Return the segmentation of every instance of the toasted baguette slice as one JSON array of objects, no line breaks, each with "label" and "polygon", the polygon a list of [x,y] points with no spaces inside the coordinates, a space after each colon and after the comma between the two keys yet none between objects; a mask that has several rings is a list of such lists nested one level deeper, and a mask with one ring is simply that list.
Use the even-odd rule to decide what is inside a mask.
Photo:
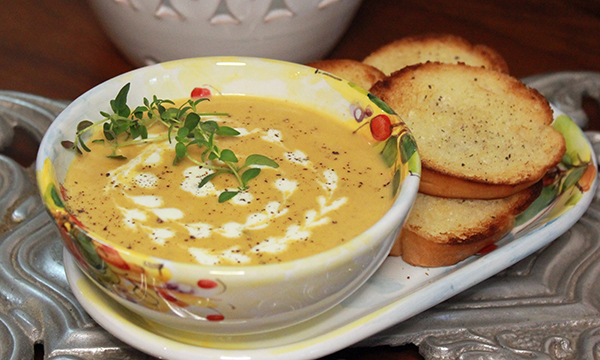
[{"label": "toasted baguette slice", "polygon": [[420,192],[434,196],[462,199],[496,199],[509,196],[525,189],[536,183],[537,179],[516,184],[506,185],[490,185],[486,183],[472,181],[453,176],[447,175],[422,167],[421,179],[419,189]]},{"label": "toasted baguette slice", "polygon": [[520,191],[541,179],[547,170],[559,163],[565,151],[565,141],[562,135],[552,127],[553,113],[546,99],[534,89],[527,88],[523,83],[508,75],[495,71],[459,64],[426,63],[406,67],[374,85],[370,91],[393,108],[404,121],[412,132],[418,147],[423,169],[419,191],[429,195],[458,198],[486,199],[504,197]]},{"label": "toasted baguette slice", "polygon": [[476,253],[485,247],[494,243],[510,232],[514,225],[515,217],[526,209],[541,193],[542,183],[538,182],[533,186],[507,198],[492,200],[474,200],[452,199],[430,196],[419,193],[407,220],[403,227],[390,255],[402,255],[403,261],[416,266],[433,267],[453,265]]},{"label": "toasted baguette slice", "polygon": [[323,60],[310,63],[307,65],[333,74],[350,81],[367,90],[378,81],[385,78],[385,74],[376,68],[358,61],[349,59],[331,59],[329,60]]},{"label": "toasted baguette slice", "polygon": [[432,34],[406,37],[387,44],[376,50],[364,59],[363,62],[379,69],[388,75],[407,66],[428,62],[459,63],[480,67],[502,72],[509,73],[508,65],[503,57],[495,50],[485,45],[478,44],[474,45],[462,37],[446,34]]}]

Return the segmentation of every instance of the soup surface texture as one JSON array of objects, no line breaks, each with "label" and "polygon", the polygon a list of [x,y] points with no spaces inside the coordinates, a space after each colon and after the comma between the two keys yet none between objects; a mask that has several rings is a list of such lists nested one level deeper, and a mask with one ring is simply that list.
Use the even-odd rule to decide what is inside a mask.
[{"label": "soup surface texture", "polygon": [[[359,235],[379,220],[392,204],[391,173],[377,152],[362,135],[354,134],[349,128],[318,111],[279,100],[228,95],[215,97],[198,105],[201,112],[226,112],[229,116],[203,117],[234,128],[240,132],[239,136],[217,138],[219,148],[233,150],[242,164],[249,154],[262,154],[276,161],[279,168],[263,167],[259,175],[248,183],[249,189],[224,202],[217,201],[220,192],[237,189],[238,183],[232,174],[218,175],[199,189],[201,179],[213,172],[185,159],[174,165],[174,144],[167,141],[120,147],[118,154],[125,156],[126,160],[107,158],[111,150],[105,143],[88,141],[91,152],[76,157],[71,164],[63,185],[66,191],[66,202],[71,212],[93,233],[115,245],[148,255],[176,261],[214,265],[249,265],[275,263],[301,258],[333,248]],[[152,132],[165,132],[167,128],[154,126],[150,130],[150,137],[157,135]],[[202,149],[193,150],[190,146],[190,155],[200,158]],[[100,138],[103,134],[99,131],[92,138]]]}]

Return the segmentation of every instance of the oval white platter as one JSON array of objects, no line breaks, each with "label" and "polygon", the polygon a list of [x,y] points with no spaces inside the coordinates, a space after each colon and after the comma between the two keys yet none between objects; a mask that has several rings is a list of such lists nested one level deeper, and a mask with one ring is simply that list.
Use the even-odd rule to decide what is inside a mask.
[{"label": "oval white platter", "polygon": [[[587,209],[595,194],[596,180],[595,176],[592,185],[573,202],[558,198],[548,207],[536,214],[533,220],[522,225],[497,243],[496,249],[482,256],[473,256],[454,266],[435,268],[423,268],[410,266],[398,258],[390,257],[367,283],[349,298],[325,313],[299,324],[269,333],[234,336],[222,336],[168,331],[137,316],[118,304],[102,291],[78,269],[71,256],[65,250],[64,257],[65,269],[69,283],[78,301],[97,323],[122,341],[143,352],[161,358],[177,360],[186,360],[190,358],[205,360],[224,359],[268,360],[273,359],[312,359],[324,356],[345,348],[434,306],[507,268],[548,244],[573,226]],[[582,134],[584,152],[590,152],[593,165],[597,170],[597,161],[589,143]]]}]

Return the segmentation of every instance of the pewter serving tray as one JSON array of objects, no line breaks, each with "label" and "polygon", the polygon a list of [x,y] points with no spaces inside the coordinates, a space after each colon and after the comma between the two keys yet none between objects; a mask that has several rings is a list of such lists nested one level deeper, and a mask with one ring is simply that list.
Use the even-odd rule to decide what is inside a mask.
[{"label": "pewter serving tray", "polygon": [[[597,284],[600,276],[600,193],[597,193],[590,207],[578,223],[548,246],[495,276],[431,309],[361,342],[356,346],[398,345],[414,343],[426,359],[569,359],[600,358],[600,288]],[[49,124],[67,103],[21,93],[0,91],[0,269],[0,359],[152,359],[107,333],[94,322],[77,302],[68,285],[63,266],[63,249],[58,232],[45,211],[37,194],[33,167],[15,155],[23,133],[38,143]],[[585,72],[570,72],[545,75],[524,79],[528,84],[539,89],[552,103],[572,117],[581,127],[588,121],[581,107],[582,94],[600,100],[600,74]],[[587,132],[596,154],[600,154],[600,132]]]}]

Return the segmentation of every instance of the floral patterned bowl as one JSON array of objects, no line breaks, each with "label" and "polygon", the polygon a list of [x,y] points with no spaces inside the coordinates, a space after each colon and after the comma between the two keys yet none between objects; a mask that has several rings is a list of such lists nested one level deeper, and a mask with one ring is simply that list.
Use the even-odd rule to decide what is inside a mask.
[{"label": "floral patterned bowl", "polygon": [[[420,173],[420,163],[412,135],[391,110],[377,98],[353,84],[323,72],[300,65],[280,61],[252,58],[221,57],[179,60],[140,68],[112,79],[90,90],[71,103],[52,124],[41,143],[36,165],[39,188],[46,206],[58,226],[66,247],[84,273],[101,289],[121,304],[149,321],[181,330],[217,334],[238,334],[269,331],[307,320],[338,304],[361,286],[376,270],[385,259],[417,193]],[[124,84],[131,83],[130,99],[158,97],[176,99],[188,97],[191,90],[201,84],[209,84],[210,88],[222,94],[245,94],[263,97],[283,99],[312,106],[334,115],[352,130],[367,124],[380,115],[387,115],[398,125],[388,136],[373,133],[375,142],[390,170],[397,193],[395,201],[390,209],[376,224],[359,236],[344,244],[322,253],[297,260],[276,264],[249,266],[210,266],[175,262],[139,254],[110,243],[89,232],[65,206],[63,201],[62,184],[68,166],[75,154],[61,147],[61,140],[73,138],[73,130],[81,119],[95,119]]]}]

